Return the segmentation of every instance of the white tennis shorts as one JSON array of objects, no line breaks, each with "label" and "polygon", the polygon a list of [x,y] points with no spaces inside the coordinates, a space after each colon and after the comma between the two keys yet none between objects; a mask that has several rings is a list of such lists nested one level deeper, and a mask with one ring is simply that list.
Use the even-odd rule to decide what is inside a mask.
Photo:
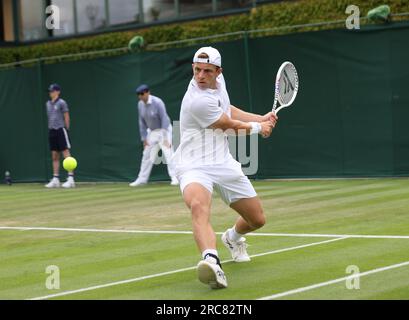
[{"label": "white tennis shorts", "polygon": [[182,194],[186,186],[192,183],[199,183],[211,193],[213,193],[213,189],[216,189],[224,202],[229,205],[232,203],[244,198],[251,198],[257,196],[256,192],[248,177],[243,174],[240,164],[235,161],[227,165],[224,164],[219,166],[215,165],[211,166],[203,166],[199,168],[190,169],[177,176]]}]

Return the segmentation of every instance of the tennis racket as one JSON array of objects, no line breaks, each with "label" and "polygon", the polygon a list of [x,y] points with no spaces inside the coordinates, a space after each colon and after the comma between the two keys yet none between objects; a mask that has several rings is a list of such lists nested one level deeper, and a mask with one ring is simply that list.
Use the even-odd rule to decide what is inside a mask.
[{"label": "tennis racket", "polygon": [[297,95],[298,90],[299,86],[299,80],[297,71],[294,65],[290,62],[286,61],[280,67],[276,75],[275,88],[274,105],[273,103],[272,111],[276,114],[283,108],[290,106],[294,101]]}]

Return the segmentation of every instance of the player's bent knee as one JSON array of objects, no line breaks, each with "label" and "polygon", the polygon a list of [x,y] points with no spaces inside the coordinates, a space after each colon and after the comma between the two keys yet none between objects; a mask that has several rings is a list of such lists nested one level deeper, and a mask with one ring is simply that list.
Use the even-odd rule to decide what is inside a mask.
[{"label": "player's bent knee", "polygon": [[263,213],[262,212],[253,219],[251,219],[250,223],[251,227],[257,229],[261,228],[265,225],[266,221],[266,219]]},{"label": "player's bent knee", "polygon": [[205,206],[199,201],[195,199],[190,202],[190,207],[191,213],[193,218],[198,218],[202,216],[205,212]]}]

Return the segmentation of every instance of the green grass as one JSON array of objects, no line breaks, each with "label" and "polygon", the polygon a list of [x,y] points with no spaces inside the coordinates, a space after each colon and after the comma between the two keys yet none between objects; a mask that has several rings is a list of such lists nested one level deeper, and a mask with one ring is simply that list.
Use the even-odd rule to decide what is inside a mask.
[{"label": "green grass", "polygon": [[[197,280],[194,268],[200,258],[191,234],[108,233],[41,230],[20,230],[0,229],[0,299],[22,299],[33,298],[191,267],[187,270],[133,282],[56,297],[60,299],[255,299],[347,276],[346,267],[355,264],[362,272],[409,261],[409,239],[350,238],[287,251],[254,257],[250,263],[239,264],[230,262],[224,264],[230,287],[223,290],[211,290]],[[268,233],[285,233],[359,235],[409,235],[409,179],[359,179],[353,180],[269,181],[253,182],[262,201],[268,224],[259,232]],[[125,184],[81,184],[73,190],[49,190],[38,184],[17,184],[10,187],[0,185],[0,227],[41,227],[146,230],[168,230],[191,231],[190,213],[183,203],[179,189],[165,184],[153,184],[140,188],[130,188]],[[282,299],[409,299],[409,265],[396,269],[388,270],[360,278],[360,290],[347,290],[345,282],[338,283],[283,297]],[[250,245],[248,250],[251,255],[334,239],[322,237],[251,236],[246,237]],[[223,231],[234,223],[237,215],[215,195],[212,210],[212,222],[216,231]],[[47,275],[44,270],[50,265],[59,266],[61,283],[59,290],[48,290],[45,286]],[[219,243],[219,252],[223,260],[230,259],[228,253]]]}]

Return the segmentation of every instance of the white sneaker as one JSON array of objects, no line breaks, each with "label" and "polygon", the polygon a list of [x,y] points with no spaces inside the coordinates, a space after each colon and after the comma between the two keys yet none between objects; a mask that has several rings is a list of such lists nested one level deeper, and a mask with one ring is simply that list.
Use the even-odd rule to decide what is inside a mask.
[{"label": "white sneaker", "polygon": [[228,234],[228,233],[230,229],[229,229],[222,235],[221,239],[223,243],[230,252],[233,260],[236,262],[247,262],[251,260],[247,252],[246,247],[247,249],[247,245],[245,242],[246,239],[243,237],[238,240],[240,241],[235,242],[229,239]]},{"label": "white sneaker", "polygon": [[208,285],[213,289],[226,288],[227,286],[227,280],[223,271],[220,266],[216,263],[212,262],[213,259],[207,259],[199,262],[197,267],[198,277],[201,282]]},{"label": "white sneaker", "polygon": [[143,182],[137,179],[135,181],[129,184],[129,186],[134,187],[143,186],[141,185],[146,185],[147,183],[148,182]]},{"label": "white sneaker", "polygon": [[60,187],[60,183],[59,179],[54,177],[54,178],[51,179],[49,183],[44,186],[47,188],[58,188]]},{"label": "white sneaker", "polygon": [[73,178],[72,177],[68,177],[67,181],[63,184],[62,185],[63,188],[75,188],[75,182]]},{"label": "white sneaker", "polygon": [[179,182],[176,177],[173,177],[171,180],[171,181],[170,185],[175,186],[179,185]]}]

